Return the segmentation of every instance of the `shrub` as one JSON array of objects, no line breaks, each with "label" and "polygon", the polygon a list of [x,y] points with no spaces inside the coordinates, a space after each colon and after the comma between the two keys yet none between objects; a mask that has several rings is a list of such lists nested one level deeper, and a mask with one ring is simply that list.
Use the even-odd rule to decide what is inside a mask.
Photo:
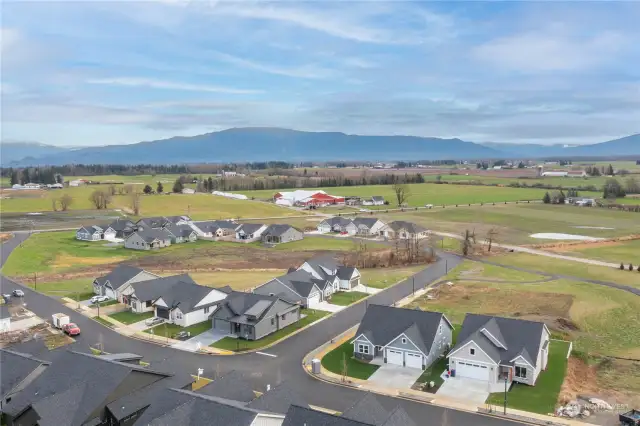
[{"label": "shrub", "polygon": [[625,268],[623,263],[621,263],[619,268],[620,270],[624,270]]},{"label": "shrub", "polygon": [[633,271],[634,269],[632,264],[630,263],[628,267],[629,272],[630,271]]}]

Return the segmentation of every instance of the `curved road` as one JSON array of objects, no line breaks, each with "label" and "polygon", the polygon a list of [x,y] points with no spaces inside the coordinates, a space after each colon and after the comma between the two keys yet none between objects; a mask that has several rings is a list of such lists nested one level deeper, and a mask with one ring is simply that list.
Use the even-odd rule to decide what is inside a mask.
[{"label": "curved road", "polygon": [[[267,384],[274,385],[284,381],[310,404],[343,411],[363,396],[361,390],[329,384],[310,377],[301,366],[301,361],[305,355],[337,335],[360,322],[368,303],[389,305],[411,294],[413,290],[413,280],[409,279],[329,317],[323,321],[265,351],[274,356],[267,356],[254,353],[225,356],[205,355],[186,352],[126,337],[62,305],[55,299],[32,290],[0,274],[0,287],[3,294],[20,287],[25,293],[24,301],[28,309],[44,319],[50,318],[53,313],[62,312],[67,314],[79,325],[83,332],[74,345],[76,350],[88,353],[88,346],[102,343],[105,351],[114,353],[121,352],[135,353],[144,356],[144,360],[151,363],[152,369],[180,374],[196,374],[198,368],[203,368],[205,377],[212,377],[234,370],[242,371],[253,383],[256,389],[265,389]],[[447,421],[449,426],[515,426],[519,423],[467,412],[454,410],[398,398],[380,396],[381,403],[388,409],[401,404],[418,425],[439,424],[444,412],[447,411]],[[440,260],[414,276],[416,290],[445,276],[445,263],[450,269],[462,262],[458,256],[442,253]],[[21,250],[20,243],[29,237],[29,233],[16,233],[14,237],[3,244],[0,249],[0,259],[2,266],[13,250]],[[433,423],[426,421],[433,418]]]}]

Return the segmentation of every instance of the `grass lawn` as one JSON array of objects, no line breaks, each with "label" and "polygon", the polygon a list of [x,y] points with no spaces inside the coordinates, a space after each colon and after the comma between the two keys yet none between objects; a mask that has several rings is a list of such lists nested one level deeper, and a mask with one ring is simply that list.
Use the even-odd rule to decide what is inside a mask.
[{"label": "grass lawn", "polygon": [[[568,251],[567,254],[578,254],[582,257],[618,263],[623,262],[627,267],[630,262],[636,267],[640,264],[640,240],[633,240],[635,241],[623,242],[613,245],[608,245],[596,246],[588,248],[583,248],[573,251]],[[570,245],[567,249],[571,250]]]},{"label": "grass lawn", "polygon": [[[57,297],[67,297],[79,301],[86,300],[94,296],[92,283],[94,278],[78,278],[61,281],[49,282],[37,282],[37,291],[49,295]],[[34,288],[33,281],[24,281],[30,288]]]},{"label": "grass lawn", "polygon": [[232,351],[242,351],[258,349],[279,340],[296,331],[328,315],[329,312],[305,309],[301,313],[306,316],[295,323],[255,341],[225,337],[209,346],[220,349]]},{"label": "grass lawn", "polygon": [[433,381],[435,386],[431,388],[426,387],[425,390],[430,392],[435,393],[440,386],[445,382],[441,377],[442,373],[447,369],[448,364],[448,360],[446,357],[442,357],[435,362],[426,370],[423,373],[416,382],[417,383],[427,384]]},{"label": "grass lawn", "polygon": [[[543,414],[552,413],[555,408],[560,390],[567,370],[567,353],[569,344],[567,342],[551,341],[550,346],[547,370],[541,372],[537,379],[535,386],[531,386],[515,383],[513,385],[507,396],[507,407],[510,408]],[[487,403],[498,405],[504,404],[504,393],[492,393],[487,400]]]},{"label": "grass lawn", "polygon": [[273,278],[279,276],[286,274],[286,270],[279,270],[259,271],[249,270],[247,271],[221,271],[200,273],[198,272],[190,274],[193,279],[200,284],[215,287],[221,287],[227,285],[231,286],[235,290],[242,291],[256,287],[267,282]]},{"label": "grass lawn", "polygon": [[114,325],[110,322],[102,318],[103,317],[94,316],[93,319],[105,326],[110,328],[114,328]]},{"label": "grass lawn", "polygon": [[415,274],[424,269],[427,265],[419,265],[415,266],[394,268],[380,268],[362,269],[360,270],[362,277],[361,281],[363,285],[375,288],[382,289],[386,288]]},{"label": "grass lawn", "polygon": [[122,323],[127,324],[132,324],[143,320],[148,319],[154,316],[154,312],[153,311],[142,313],[137,313],[130,311],[124,311],[108,315],[112,318]]},{"label": "grass lawn", "polygon": [[170,324],[166,323],[160,324],[149,329],[144,330],[144,332],[152,334],[159,336],[172,338],[181,331],[186,331],[191,333],[191,338],[208,330],[212,327],[211,321],[205,321],[200,323],[195,324],[188,327],[182,327],[178,325],[174,324]]},{"label": "grass lawn", "polygon": [[345,373],[344,369],[346,360],[346,375],[358,379],[367,380],[379,367],[379,366],[360,361],[353,358],[353,345],[349,340],[325,355],[321,361],[323,367],[334,374],[342,375]]},{"label": "grass lawn", "polygon": [[331,297],[329,303],[342,306],[347,306],[351,304],[368,296],[367,293],[355,291],[349,292],[342,292],[334,293]]},{"label": "grass lawn", "polygon": [[485,264],[466,260],[447,274],[447,278],[454,279],[490,279],[498,281],[515,282],[524,282],[541,280],[546,278],[545,276],[527,272],[514,270],[495,265]]},{"label": "grass lawn", "polygon": [[[345,251],[354,250],[356,243],[350,240],[337,237],[333,238],[329,237],[313,237],[307,236],[302,240],[276,245],[275,249],[278,250],[288,251],[313,250],[326,250]],[[376,242],[366,242],[367,246],[371,249],[388,247],[384,245]]]}]

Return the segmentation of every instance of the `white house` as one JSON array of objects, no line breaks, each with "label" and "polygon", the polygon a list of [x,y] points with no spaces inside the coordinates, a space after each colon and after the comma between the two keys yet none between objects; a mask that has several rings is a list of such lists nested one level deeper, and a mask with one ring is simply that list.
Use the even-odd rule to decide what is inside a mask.
[{"label": "white house", "polygon": [[367,206],[380,205],[384,205],[385,199],[384,201],[384,197],[380,196],[372,196],[372,197],[368,199],[363,199],[362,204]]},{"label": "white house", "polygon": [[236,240],[246,242],[250,242],[254,241],[259,240],[262,234],[268,227],[266,224],[253,224],[247,223],[245,224],[241,224],[235,231],[236,236]]},{"label": "white house", "polygon": [[127,300],[126,296],[132,292],[128,288],[132,284],[137,282],[156,279],[159,276],[146,271],[132,266],[124,265],[119,265],[107,275],[95,279],[93,283],[93,290],[96,295],[102,295],[121,302],[127,304]]},{"label": "white house", "polygon": [[76,239],[84,241],[98,241],[104,239],[105,235],[104,234],[104,230],[102,227],[95,225],[86,225],[88,226],[83,226],[76,231]]}]

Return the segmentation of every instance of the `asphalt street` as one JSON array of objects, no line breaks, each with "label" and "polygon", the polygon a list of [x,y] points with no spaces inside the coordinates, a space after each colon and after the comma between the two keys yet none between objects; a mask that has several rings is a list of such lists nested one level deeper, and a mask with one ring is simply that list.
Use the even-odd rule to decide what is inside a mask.
[{"label": "asphalt street", "polygon": [[[253,383],[256,390],[263,390],[269,384],[273,386],[284,381],[310,404],[340,411],[344,410],[362,397],[362,391],[353,388],[329,384],[310,377],[302,368],[301,361],[306,354],[361,321],[368,304],[382,304],[389,305],[409,295],[416,290],[442,278],[446,273],[445,268],[451,269],[462,261],[458,256],[442,253],[439,260],[414,276],[361,302],[351,306],[265,351],[268,355],[255,353],[221,356],[190,353],[126,337],[64,306],[56,299],[36,292],[0,274],[1,293],[10,293],[13,289],[20,288],[25,292],[23,303],[38,316],[50,321],[52,313],[64,312],[83,330],[73,346],[74,350],[89,352],[89,346],[94,346],[98,343],[102,344],[105,351],[113,353],[122,352],[135,353],[143,356],[153,369],[178,374],[196,374],[198,368],[204,368],[206,378],[218,376],[232,370],[242,371]],[[418,425],[439,425],[445,415],[449,426],[496,426],[521,424],[487,416],[433,406],[404,399],[380,396],[381,402],[389,409],[401,404]],[[21,250],[20,243],[30,235],[17,233],[15,237],[5,242],[0,249],[2,266],[13,250]]]}]

